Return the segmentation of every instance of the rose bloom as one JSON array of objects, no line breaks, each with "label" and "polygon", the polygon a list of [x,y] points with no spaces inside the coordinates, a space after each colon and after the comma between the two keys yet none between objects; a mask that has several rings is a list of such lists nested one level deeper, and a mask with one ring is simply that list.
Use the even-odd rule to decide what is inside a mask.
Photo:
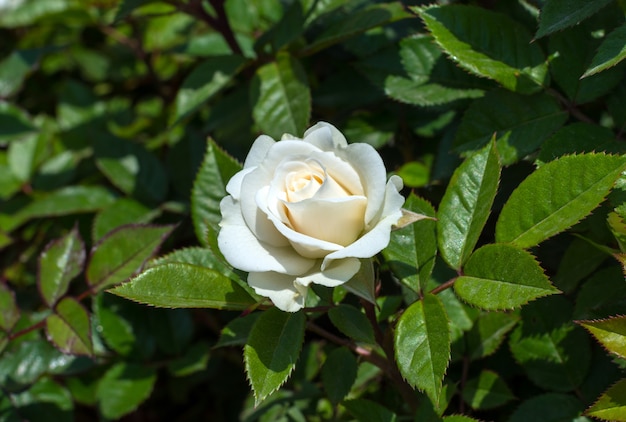
[{"label": "rose bloom", "polygon": [[364,143],[348,144],[341,132],[328,123],[321,122],[305,131],[303,140],[286,134],[278,142],[263,134],[255,140],[245,161],[243,169],[232,177],[225,188],[229,194],[220,203],[222,218],[218,241],[219,247],[228,262],[234,267],[249,273],[248,283],[260,295],[269,297],[278,308],[284,311],[295,312],[304,307],[308,286],[312,283],[333,287],[346,283],[358,272],[361,265],[360,258],[370,258],[389,244],[391,227],[401,218],[404,199],[400,194],[402,182],[398,176],[393,176],[386,182],[386,169],[380,156],[372,146]]}]

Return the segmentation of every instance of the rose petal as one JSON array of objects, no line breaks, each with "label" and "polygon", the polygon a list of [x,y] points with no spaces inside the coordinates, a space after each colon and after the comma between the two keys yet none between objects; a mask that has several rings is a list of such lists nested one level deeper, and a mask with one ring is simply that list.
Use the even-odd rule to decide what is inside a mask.
[{"label": "rose petal", "polygon": [[235,200],[240,200],[240,194],[243,178],[249,173],[255,169],[253,168],[248,168],[240,171],[231,177],[226,186],[226,192],[230,194]]},{"label": "rose petal", "polygon": [[288,240],[297,253],[307,258],[322,258],[330,252],[342,249],[342,246],[337,244],[318,239],[299,233],[286,225],[282,220],[280,215],[278,215],[271,210],[270,204],[268,204],[268,193],[269,189],[267,187],[258,192],[256,199],[259,209],[263,213],[267,216],[281,235]]},{"label": "rose petal", "polygon": [[305,131],[304,136],[304,141],[313,144],[326,151],[333,150],[342,147],[346,147],[348,144],[344,135],[334,126],[326,122],[321,121],[316,124]]},{"label": "rose petal", "polygon": [[398,191],[402,188],[402,180],[397,176],[392,176],[386,186],[385,195],[385,201],[383,206],[381,219],[374,227],[355,242],[340,250],[331,253],[324,258],[321,268],[323,270],[329,266],[335,259],[343,259],[348,257],[367,258],[374,256],[388,245],[390,238],[391,227],[399,220],[402,215],[401,208],[405,200]]},{"label": "rose petal", "polygon": [[257,294],[270,298],[276,307],[287,312],[296,312],[304,307],[308,288],[307,287],[295,282],[295,277],[273,272],[251,272],[248,277],[248,284],[254,289]]},{"label": "rose petal", "polygon": [[357,239],[363,230],[364,226],[364,215],[367,204],[367,198],[360,196],[350,196],[336,199],[317,199],[316,197],[294,203],[283,203],[289,212],[289,219],[294,230],[302,234],[318,239],[344,246],[349,245]]},{"label": "rose petal", "polygon": [[244,163],[244,168],[255,167],[262,163],[271,147],[277,142],[270,137],[266,135],[261,135],[256,138],[249,151]]},{"label": "rose petal", "polygon": [[317,261],[298,255],[291,246],[281,247],[275,247],[260,241],[251,231],[246,224],[239,209],[239,203],[235,201],[229,195],[220,202],[220,207],[223,218],[220,223],[221,229],[218,235],[218,247],[228,262],[234,267],[244,271],[274,271],[287,274],[296,275],[305,274]]},{"label": "rose petal", "polygon": [[328,287],[333,287],[344,284],[349,280],[359,271],[361,264],[359,259],[355,258],[349,258],[335,261],[322,271],[316,272],[296,278],[296,282],[304,285],[308,285],[311,283],[322,285]]},{"label": "rose petal", "polygon": [[361,143],[349,145],[346,149],[336,151],[341,158],[350,163],[354,163],[353,167],[358,173],[364,189],[364,196],[368,198],[368,205],[365,214],[365,219],[366,229],[373,222],[377,221],[380,214],[385,197],[385,189],[386,171],[382,159],[376,150],[368,144]]}]

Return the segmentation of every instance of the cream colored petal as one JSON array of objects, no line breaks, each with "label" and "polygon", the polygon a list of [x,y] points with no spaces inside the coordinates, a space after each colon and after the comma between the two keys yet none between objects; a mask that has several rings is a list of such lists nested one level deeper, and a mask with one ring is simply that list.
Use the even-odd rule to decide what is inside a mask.
[{"label": "cream colored petal", "polygon": [[335,244],[311,237],[295,231],[283,222],[280,217],[268,209],[267,196],[262,190],[257,197],[257,203],[260,210],[268,217],[275,227],[284,238],[288,240],[297,253],[307,258],[321,258],[327,255],[328,253],[342,249],[341,245]]},{"label": "cream colored petal", "polygon": [[382,209],[385,196],[386,170],[382,159],[376,150],[368,144],[360,143],[349,145],[346,149],[338,151],[337,154],[346,161],[350,163],[357,173],[358,173],[365,192],[364,194],[368,199],[368,204],[365,215],[365,223],[367,227],[373,222],[378,221]]},{"label": "cream colored petal", "polygon": [[364,215],[368,200],[362,196],[350,196],[336,199],[321,199],[313,198],[295,203],[285,203],[292,226],[295,231],[308,236],[343,246],[347,246],[356,240],[364,229]]},{"label": "cream colored petal", "polygon": [[295,277],[273,272],[262,272],[258,273],[250,273],[248,276],[248,284],[254,289],[256,293],[262,296],[269,297],[277,308],[287,312],[296,312],[304,307],[308,288],[295,282]]},{"label": "cream colored petal", "polygon": [[231,177],[226,186],[226,192],[230,194],[235,200],[239,200],[241,196],[240,194],[241,188],[242,183],[245,176],[249,173],[254,170],[254,167],[251,168],[243,169]]},{"label": "cream colored petal", "polygon": [[266,135],[260,135],[254,142],[251,147],[245,160],[244,164],[244,168],[256,167],[264,160],[270,148],[277,142],[270,137]]},{"label": "cream colored petal", "polygon": [[386,186],[386,191],[384,203],[381,214],[381,218],[373,228],[353,243],[342,249],[327,255],[324,259],[321,268],[323,269],[330,265],[335,259],[342,259],[350,257],[363,258],[370,258],[383,249],[388,245],[390,238],[391,227],[401,218],[402,214],[401,208],[405,200],[399,192],[402,187],[402,183],[400,177],[391,177]]},{"label": "cream colored petal", "polygon": [[322,271],[311,273],[297,278],[295,282],[307,286],[312,283],[322,285],[328,287],[333,287],[344,284],[349,280],[359,271],[361,264],[359,259],[353,258],[346,258],[348,259],[334,261],[334,262]]},{"label": "cream colored petal", "polygon": [[220,202],[220,207],[223,218],[220,224],[221,228],[218,237],[218,247],[228,262],[234,267],[244,271],[274,271],[287,274],[299,275],[305,273],[317,262],[313,259],[308,259],[300,255],[289,245],[285,247],[276,247],[260,241],[250,230],[246,224],[241,214],[238,203],[228,196]]},{"label": "cream colored petal", "polygon": [[337,148],[344,147],[348,145],[346,138],[336,127],[326,122],[319,122],[304,132],[304,140],[307,142],[315,145],[326,151],[333,150]]}]

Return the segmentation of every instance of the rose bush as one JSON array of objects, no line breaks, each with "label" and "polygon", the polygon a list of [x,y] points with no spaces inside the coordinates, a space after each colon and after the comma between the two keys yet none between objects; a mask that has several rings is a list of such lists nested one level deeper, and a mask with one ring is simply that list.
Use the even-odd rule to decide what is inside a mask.
[{"label": "rose bush", "polygon": [[387,183],[385,165],[374,147],[363,143],[348,144],[342,133],[330,124],[321,122],[305,131],[303,140],[287,134],[278,142],[263,134],[256,139],[245,161],[243,169],[231,178],[226,188],[229,195],[222,200],[220,206],[222,216],[218,245],[228,262],[236,268],[249,272],[248,283],[260,295],[269,297],[277,307],[285,311],[294,312],[304,307],[308,287],[311,283],[334,287],[349,281],[361,268],[360,258],[370,258],[389,244],[391,227],[401,218],[404,199],[399,192],[403,181],[397,176],[392,176]]}]

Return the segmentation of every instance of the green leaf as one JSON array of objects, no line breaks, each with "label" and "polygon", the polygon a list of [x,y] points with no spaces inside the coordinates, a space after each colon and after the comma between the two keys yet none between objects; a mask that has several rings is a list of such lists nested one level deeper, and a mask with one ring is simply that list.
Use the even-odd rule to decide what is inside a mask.
[{"label": "green leaf", "polygon": [[473,409],[482,410],[494,408],[502,405],[514,399],[514,395],[503,380],[497,373],[487,370],[483,370],[478,377],[468,380],[463,389],[462,396],[465,402],[470,405]]},{"label": "green leaf", "polygon": [[531,303],[521,309],[522,319],[510,336],[509,346],[515,360],[523,367],[527,377],[533,382],[542,388],[548,390],[565,392],[577,389],[588,375],[591,358],[591,348],[589,336],[581,327],[577,326],[571,322],[572,306],[570,302],[562,296],[554,296]]},{"label": "green leaf", "polygon": [[367,399],[360,398],[344,401],[342,404],[356,420],[372,422],[395,422],[398,420],[397,415],[385,407],[378,403]]},{"label": "green leaf", "polygon": [[498,154],[503,165],[508,165],[518,161],[536,150],[549,135],[563,125],[567,119],[567,114],[552,97],[542,93],[533,95],[520,95],[501,89],[488,92],[484,97],[471,103],[464,115],[454,141],[454,146],[457,151],[465,153],[481,148],[489,142],[495,134]]},{"label": "green leaf", "polygon": [[261,313],[255,312],[236,318],[231,321],[221,330],[219,341],[215,344],[214,348],[232,346],[242,346],[246,344],[249,334]]},{"label": "green leaf", "polygon": [[481,315],[474,323],[471,329],[467,334],[467,352],[470,359],[474,360],[486,357],[494,353],[500,346],[504,340],[507,333],[512,330],[519,320],[519,316],[510,313],[488,312]]},{"label": "green leaf", "polygon": [[159,0],[121,0],[117,8],[113,22],[118,23],[132,13],[136,9],[144,5],[157,2]]},{"label": "green leaf", "polygon": [[182,120],[194,112],[201,106],[214,96],[218,92],[231,82],[234,76],[242,69],[246,59],[240,56],[230,55],[210,57],[195,67],[191,73],[187,76],[177,94],[175,102],[175,118],[173,125],[179,124]]},{"label": "green leaf", "polygon": [[602,320],[584,321],[578,321],[576,322],[586,329],[609,351],[623,358],[626,358],[626,316],[618,316]]},{"label": "green leaf", "polygon": [[44,158],[47,138],[43,135],[30,135],[17,140],[12,141],[9,145],[7,153],[8,163],[13,175],[22,182],[29,182],[34,174],[36,169]]},{"label": "green leaf", "polygon": [[200,341],[185,350],[185,354],[179,358],[172,361],[166,366],[168,370],[174,377],[183,377],[205,370],[209,361],[210,347],[208,343],[204,341]]},{"label": "green leaf", "polygon": [[[12,405],[16,407],[16,412],[19,416],[18,421],[43,421],[68,422],[74,421],[74,405],[72,396],[68,390],[53,380],[48,378],[42,378],[27,390],[18,394],[11,395],[11,399]],[[7,420],[3,418],[3,422]]]},{"label": "green leaf", "polygon": [[626,150],[622,144],[616,140],[615,135],[610,129],[599,125],[582,122],[577,122],[563,127],[556,132],[543,142],[535,163],[542,165],[548,162],[565,155],[580,153],[600,152],[615,153],[624,153]]},{"label": "green leaf", "polygon": [[55,313],[49,316],[46,320],[46,331],[49,340],[64,353],[93,356],[93,347],[91,339],[91,328],[89,316],[84,307],[75,299],[70,297],[65,297],[54,308]]},{"label": "green leaf", "polygon": [[583,405],[577,398],[572,395],[558,394],[554,392],[535,396],[523,402],[515,411],[508,420],[508,422],[548,421],[586,421],[581,416],[583,409]]},{"label": "green leaf", "polygon": [[344,15],[345,12],[340,12],[342,16],[330,25],[326,24],[322,33],[317,36],[300,54],[309,55],[360,34],[372,28],[383,25],[412,16],[404,10],[403,5],[399,2],[392,2],[385,4],[376,4],[349,14]]},{"label": "green leaf", "polygon": [[599,397],[599,398],[590,408],[585,411],[586,415],[603,420],[610,421],[617,421],[621,422],[626,421],[626,379],[622,379],[611,387]]},{"label": "green leaf", "polygon": [[93,290],[101,290],[122,282],[141,270],[146,261],[154,255],[162,243],[169,235],[174,228],[173,226],[128,225],[120,227],[111,232],[99,241],[93,248],[86,271],[86,280]]},{"label": "green leaf", "polygon": [[163,200],[167,192],[168,184],[168,177],[162,165],[155,155],[148,151],[141,145],[134,142],[111,136],[95,136],[94,141],[94,153],[97,166],[112,183],[126,194],[134,196],[141,201],[157,203]]},{"label": "green leaf", "polygon": [[532,300],[560,292],[553,287],[542,269],[533,256],[528,252],[513,246],[505,244],[490,244],[480,248],[470,257],[465,266],[463,275],[458,277],[454,284],[455,291],[460,298],[470,304],[486,310],[496,310],[513,309],[521,306]]},{"label": "green leaf", "polygon": [[494,198],[499,184],[500,168],[498,156],[495,150],[495,144],[491,142],[481,150],[471,155],[455,171],[443,196],[437,216],[437,238],[440,252],[443,259],[454,269],[460,269],[471,254],[476,244],[490,213]]},{"label": "green leaf", "polygon": [[21,88],[24,80],[33,69],[38,61],[41,54],[41,49],[35,49],[33,50],[18,50],[14,51],[0,62],[0,98],[7,98],[18,92]]},{"label": "green leaf", "polygon": [[14,293],[4,282],[0,282],[0,331],[10,332],[18,321],[20,316],[20,311],[17,306]]},{"label": "green leaf", "polygon": [[473,99],[483,97],[484,91],[480,89],[458,89],[445,86],[435,83],[428,83],[422,84],[403,77],[391,75],[385,79],[385,93],[391,98],[403,103],[427,107],[445,104],[464,99]]},{"label": "green leaf", "polygon": [[141,366],[131,363],[122,362],[116,364],[107,370],[100,382],[97,389],[98,407],[101,413],[105,418],[115,420],[135,410],[144,401],[149,397],[151,393],[156,380],[156,371],[154,368]]},{"label": "green leaf", "polygon": [[159,307],[180,308],[213,308],[218,309],[241,310],[246,309],[257,302],[242,287],[222,274],[218,271],[191,264],[177,263],[169,263],[151,267],[129,281],[118,286],[109,292],[134,301]]},{"label": "green leaf", "polygon": [[626,24],[623,25],[611,32],[603,41],[587,70],[585,72],[582,77],[587,77],[595,74],[614,66],[626,58]]},{"label": "green leaf", "polygon": [[[436,221],[424,219],[416,222],[401,229],[392,231],[389,246],[382,251],[384,256],[395,276],[399,278],[401,282],[417,292],[421,290],[429,278],[434,267],[437,250],[436,229]],[[404,205],[404,209],[431,217],[435,217],[435,211],[431,204],[411,193]]]},{"label": "green leaf", "polygon": [[582,78],[591,62],[595,53],[601,45],[602,41],[596,34],[603,32],[609,32],[624,21],[618,17],[624,13],[616,5],[607,8],[599,15],[566,30],[550,36],[548,42],[548,50],[551,57],[550,68],[554,81],[565,93],[568,98],[577,104],[588,103],[612,92],[617,84],[623,81],[624,67],[619,65],[606,69],[602,72]]},{"label": "green leaf", "polygon": [[343,400],[350,391],[356,379],[357,373],[357,362],[353,353],[345,347],[341,347],[332,351],[328,356],[325,361],[321,371],[321,377],[326,394],[331,401],[336,404]]},{"label": "green leaf", "polygon": [[450,356],[450,343],[448,323],[448,318],[441,302],[435,295],[425,294],[423,299],[412,304],[400,317],[394,335],[395,358],[400,372],[410,385],[424,391],[436,406],[439,402],[442,390],[442,382]]},{"label": "green leaf", "polygon": [[539,38],[552,33],[574,25],[594,14],[611,2],[611,0],[596,0],[592,1],[584,0],[547,0],[541,10],[539,26],[535,38]]},{"label": "green leaf", "polygon": [[282,52],[277,55],[276,60],[263,66],[258,69],[251,85],[251,98],[253,109],[253,117],[256,123],[262,131],[275,139],[279,139],[286,132],[300,137],[308,126],[311,112],[311,96],[308,81],[308,77],[302,65],[293,57],[286,53]]},{"label": "green leaf", "polygon": [[85,248],[76,225],[68,234],[52,242],[44,249],[39,258],[38,281],[38,285],[40,293],[45,303],[50,307],[54,306],[57,301],[66,293],[69,286],[70,281],[81,273],[83,269],[85,258]]},{"label": "green leaf", "polygon": [[328,312],[328,315],[331,321],[342,333],[356,341],[371,344],[376,344],[373,327],[365,315],[355,307],[341,303],[339,306],[331,308]]},{"label": "green leaf", "polygon": [[523,248],[534,246],[546,239],[568,228],[582,219],[602,202],[625,167],[626,156],[615,156],[600,154],[585,154],[563,157],[546,164],[535,171],[523,181],[511,195],[505,204],[496,224],[496,241],[501,242],[508,242]]},{"label": "green leaf", "polygon": [[98,186],[68,186],[53,192],[39,196],[18,212],[9,227],[4,229],[9,231],[32,218],[51,217],[92,212],[97,211],[109,205],[114,201],[114,197],[109,191],[102,187]]},{"label": "green leaf", "polygon": [[222,198],[227,195],[225,188],[230,178],[241,169],[241,165],[216,145],[213,140],[209,140],[205,157],[194,183],[191,199],[191,212],[196,236],[202,245],[209,246],[207,235],[210,226],[216,233],[217,225],[221,219],[220,209],[219,205]]},{"label": "green leaf", "polygon": [[[14,140],[22,138],[25,135],[31,134],[37,130],[31,123],[31,118],[23,111],[11,103],[0,101],[0,143]],[[2,76],[0,73],[0,92],[2,89]]]},{"label": "green leaf", "polygon": [[462,67],[476,75],[493,79],[509,90],[524,93],[536,92],[547,82],[547,67],[543,53],[537,43],[530,44],[531,34],[520,24],[503,14],[493,12],[483,8],[459,5],[445,5],[443,6],[431,6],[414,9],[421,17],[427,28],[444,51]]},{"label": "green leaf", "polygon": [[291,313],[283,312],[275,308],[271,308],[262,314],[253,327],[244,349],[244,358],[246,373],[254,392],[256,406],[285,382],[293,370],[301,349],[304,338],[305,324],[305,316],[303,312]]},{"label": "green leaf", "polygon": [[340,286],[349,292],[371,303],[376,303],[375,286],[375,276],[373,263],[373,259],[361,259],[361,265],[358,272],[347,282]]},{"label": "green leaf", "polygon": [[130,198],[120,198],[109,206],[100,211],[94,218],[93,227],[92,231],[94,240],[99,240],[110,231],[123,225],[135,223],[147,223],[160,214],[160,210],[151,210],[140,203]]}]

